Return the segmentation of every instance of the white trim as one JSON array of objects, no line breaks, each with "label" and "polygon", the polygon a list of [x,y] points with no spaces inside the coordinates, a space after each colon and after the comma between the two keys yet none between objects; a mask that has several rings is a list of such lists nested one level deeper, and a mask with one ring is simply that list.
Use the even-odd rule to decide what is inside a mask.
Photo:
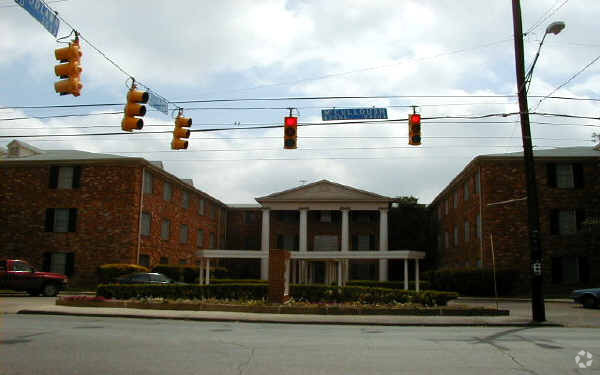
[{"label": "white trim", "polygon": [[[302,252],[296,251],[290,252],[290,259],[321,260],[333,260],[356,259],[425,259],[426,252],[407,250],[391,250],[386,252],[372,251],[351,251],[347,252],[335,251],[316,251]],[[198,250],[195,255],[200,258],[245,259],[268,259],[268,252],[252,250]]]}]

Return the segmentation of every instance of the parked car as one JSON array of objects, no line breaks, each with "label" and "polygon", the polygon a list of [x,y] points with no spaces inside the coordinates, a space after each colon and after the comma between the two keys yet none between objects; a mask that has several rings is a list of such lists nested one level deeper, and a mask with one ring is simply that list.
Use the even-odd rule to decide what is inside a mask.
[{"label": "parked car", "polygon": [[589,308],[597,307],[600,303],[600,288],[592,288],[586,289],[574,290],[571,294],[571,298],[573,298],[575,303],[581,303],[584,307]]},{"label": "parked car", "polygon": [[183,284],[176,282],[163,274],[159,273],[149,273],[139,272],[121,276],[115,279],[114,282],[120,284]]},{"label": "parked car", "polygon": [[18,291],[24,291],[33,296],[41,294],[45,296],[51,297],[55,296],[66,287],[68,280],[67,276],[62,274],[47,272],[38,272],[24,260],[8,259],[4,260],[0,260],[0,289],[6,289]]}]

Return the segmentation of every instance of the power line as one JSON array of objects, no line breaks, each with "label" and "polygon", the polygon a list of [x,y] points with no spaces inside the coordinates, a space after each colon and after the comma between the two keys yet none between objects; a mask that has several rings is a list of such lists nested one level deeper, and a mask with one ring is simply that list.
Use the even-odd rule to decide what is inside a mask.
[{"label": "power line", "polygon": [[565,5],[570,0],[564,0],[562,4],[559,5],[561,6],[556,7],[556,5],[562,0],[559,0],[551,7],[532,25],[523,35],[527,35],[537,28],[541,25],[553,15]]}]

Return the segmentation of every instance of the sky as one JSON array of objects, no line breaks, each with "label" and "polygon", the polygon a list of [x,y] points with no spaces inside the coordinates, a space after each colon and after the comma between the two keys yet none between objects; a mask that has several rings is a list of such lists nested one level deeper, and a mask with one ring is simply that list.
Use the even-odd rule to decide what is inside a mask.
[{"label": "sky", "polygon": [[[197,188],[226,203],[255,203],[254,198],[324,179],[387,196],[416,196],[420,203],[430,203],[476,155],[522,151],[515,67],[511,0],[330,1],[238,0],[206,1],[127,0],[77,0],[47,1],[63,20],[57,37],[69,36],[73,28],[81,34],[83,91],[79,97],[55,94],[54,49],[66,46],[55,39],[40,23],[12,0],[0,0],[0,147],[16,138],[42,149],[73,149],[163,161],[165,169],[180,178],[191,178]],[[559,35],[548,34],[544,41],[528,90],[530,111],[552,115],[530,115],[534,149],[577,146],[594,147],[594,132],[600,133],[599,100],[572,100],[577,99],[600,99],[599,26],[600,2],[596,0],[523,0],[522,13],[526,70],[530,68],[548,24],[561,20],[567,26]],[[174,111],[166,115],[148,107],[143,129],[131,134],[121,131],[120,124],[130,77],[170,102],[170,109],[183,108],[183,114],[194,119],[188,150],[170,150]],[[389,121],[383,122],[334,124],[321,120],[321,109],[386,107]],[[290,108],[299,120],[297,150],[283,150],[283,120]],[[422,146],[409,146],[407,117],[414,105],[422,117]],[[280,126],[268,129],[247,129],[264,125]],[[568,99],[542,98],[550,94]]]}]

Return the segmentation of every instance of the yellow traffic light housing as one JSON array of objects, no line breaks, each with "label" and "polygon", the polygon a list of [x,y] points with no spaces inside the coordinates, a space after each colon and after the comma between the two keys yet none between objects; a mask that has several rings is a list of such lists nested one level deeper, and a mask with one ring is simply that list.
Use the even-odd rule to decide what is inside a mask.
[{"label": "yellow traffic light housing", "polygon": [[127,103],[124,109],[124,117],[121,124],[122,130],[130,132],[133,130],[139,130],[143,128],[143,119],[134,116],[143,117],[146,113],[146,107],[139,103],[147,103],[149,98],[148,92],[135,90],[136,87],[134,83],[127,94]]},{"label": "yellow traffic light housing", "polygon": [[420,114],[409,114],[408,118],[409,138],[409,145],[421,145],[421,118]]},{"label": "yellow traffic light housing", "polygon": [[79,38],[77,37],[68,45],[70,46],[55,50],[55,58],[61,62],[61,64],[55,66],[55,74],[61,78],[61,80],[55,83],[55,91],[61,95],[68,95],[79,96],[82,88],[80,77],[82,70],[80,64],[80,60],[82,55],[79,43]]},{"label": "yellow traffic light housing", "polygon": [[175,119],[175,127],[173,132],[173,136],[171,144],[171,149],[178,150],[183,149],[187,149],[188,145],[188,141],[184,139],[190,138],[190,130],[185,128],[192,126],[192,119],[190,118],[183,117],[181,111]]},{"label": "yellow traffic light housing", "polygon": [[297,117],[290,116],[284,118],[284,149],[297,149]]}]

